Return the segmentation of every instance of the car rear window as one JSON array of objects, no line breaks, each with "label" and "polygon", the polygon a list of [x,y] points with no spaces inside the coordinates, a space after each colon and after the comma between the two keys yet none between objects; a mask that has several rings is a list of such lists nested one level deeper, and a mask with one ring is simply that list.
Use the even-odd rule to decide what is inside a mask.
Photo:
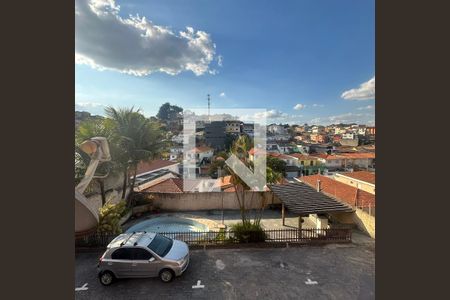
[{"label": "car rear window", "polygon": [[159,234],[156,234],[152,241],[148,246],[148,248],[149,248],[161,257],[164,257],[170,250],[172,246],[173,242],[173,240]]}]

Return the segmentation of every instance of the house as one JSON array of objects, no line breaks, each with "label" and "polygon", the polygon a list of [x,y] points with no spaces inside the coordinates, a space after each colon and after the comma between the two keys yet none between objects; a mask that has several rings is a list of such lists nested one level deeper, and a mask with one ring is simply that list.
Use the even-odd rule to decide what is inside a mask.
[{"label": "house", "polygon": [[372,194],[375,194],[375,173],[366,171],[357,171],[355,172],[351,172],[337,173],[334,175],[334,179],[357,188],[365,191]]},{"label": "house", "polygon": [[281,135],[288,133],[283,125],[271,124],[267,126],[267,132],[271,133],[272,134],[283,134]]},{"label": "house", "polygon": [[292,138],[291,137],[289,134],[285,133],[286,134],[275,134],[267,135],[267,141],[270,142],[279,142],[288,141]]},{"label": "house", "polygon": [[320,125],[314,125],[313,127],[312,125],[311,132],[314,134],[319,134],[324,133],[325,129],[325,127]]},{"label": "house", "polygon": [[315,174],[324,170],[324,167],[319,160],[315,157],[311,155],[308,155],[296,153],[293,153],[289,155],[297,158],[297,161],[298,165],[301,169],[301,175],[310,175]]},{"label": "house", "polygon": [[242,133],[246,134],[250,137],[253,137],[254,135],[254,124],[250,123],[243,123],[242,126]]},{"label": "house", "polygon": [[198,146],[186,153],[187,159],[195,159],[198,165],[199,164],[205,164],[211,162],[213,155],[214,151],[215,150],[211,148],[206,146]]},{"label": "house", "polygon": [[350,139],[346,139],[342,138],[339,142],[340,145],[344,146],[348,146],[355,147],[359,145],[359,138],[355,137],[357,138]]},{"label": "house", "polygon": [[321,175],[313,175],[309,176],[305,176],[294,179],[298,181],[302,182],[310,186],[319,190],[326,195],[341,201],[355,207],[355,206],[364,208],[369,206],[373,208],[375,207],[375,195],[359,189],[355,187],[325,176]]},{"label": "house", "polygon": [[319,143],[325,143],[329,140],[328,139],[327,135],[323,134],[314,133],[310,135],[310,139],[312,142]]},{"label": "house", "polygon": [[353,133],[343,133],[342,135],[342,139],[346,139],[353,140],[355,138],[355,134]]},{"label": "house", "polygon": [[173,146],[175,147],[171,147],[169,151],[169,160],[176,160],[181,158],[183,151],[183,147],[179,146]]},{"label": "house", "polygon": [[141,176],[145,175],[161,170],[168,170],[175,173],[179,173],[179,163],[175,161],[156,159],[157,160],[143,161],[139,162],[137,166],[137,171],[136,176],[137,178]]},{"label": "house", "polygon": [[375,136],[375,127],[366,127],[366,135],[370,135]]},{"label": "house", "polygon": [[259,148],[253,148],[248,151],[249,156],[249,160],[252,161],[254,161],[255,154],[259,156],[260,155],[266,155],[267,151]]},{"label": "house", "polygon": [[225,121],[226,125],[225,130],[226,133],[233,133],[237,134],[241,133],[241,126],[242,122],[237,120],[227,120],[229,121]]},{"label": "house", "polygon": [[324,164],[329,171],[341,170],[345,170],[357,168],[364,169],[375,168],[375,153],[349,153],[331,154],[327,154],[322,153],[318,154],[311,154],[316,157],[317,157],[320,162]]}]

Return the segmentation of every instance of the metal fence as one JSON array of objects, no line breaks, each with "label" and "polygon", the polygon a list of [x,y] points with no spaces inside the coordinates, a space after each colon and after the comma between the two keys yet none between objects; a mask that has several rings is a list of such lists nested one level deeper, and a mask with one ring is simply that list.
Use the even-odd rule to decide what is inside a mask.
[{"label": "metal fence", "polygon": [[[162,234],[171,238],[184,241],[191,246],[200,245],[213,245],[234,244],[257,243],[304,243],[304,244],[317,242],[332,243],[340,243],[351,242],[352,230],[349,228],[332,228],[328,229],[268,229],[261,231],[241,231],[237,232],[232,230],[196,232],[167,232]],[[88,236],[77,238],[75,242],[76,247],[105,247],[118,235],[104,234],[100,234],[96,233]]]}]

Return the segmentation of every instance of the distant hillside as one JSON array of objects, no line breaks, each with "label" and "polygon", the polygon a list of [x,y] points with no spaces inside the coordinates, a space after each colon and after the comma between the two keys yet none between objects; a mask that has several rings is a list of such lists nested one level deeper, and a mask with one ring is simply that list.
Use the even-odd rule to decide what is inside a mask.
[{"label": "distant hillside", "polygon": [[104,117],[97,115],[92,115],[88,112],[84,111],[75,111],[75,127],[76,127],[82,122],[86,120],[93,119],[100,119]]}]

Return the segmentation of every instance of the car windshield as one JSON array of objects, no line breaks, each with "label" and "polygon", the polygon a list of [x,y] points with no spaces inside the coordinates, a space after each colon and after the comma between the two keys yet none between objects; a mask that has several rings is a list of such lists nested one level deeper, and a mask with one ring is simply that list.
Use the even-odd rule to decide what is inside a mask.
[{"label": "car windshield", "polygon": [[148,246],[148,248],[152,250],[154,252],[161,257],[164,257],[170,250],[172,246],[173,242],[173,240],[162,235],[158,234],[156,234],[152,241]]}]

